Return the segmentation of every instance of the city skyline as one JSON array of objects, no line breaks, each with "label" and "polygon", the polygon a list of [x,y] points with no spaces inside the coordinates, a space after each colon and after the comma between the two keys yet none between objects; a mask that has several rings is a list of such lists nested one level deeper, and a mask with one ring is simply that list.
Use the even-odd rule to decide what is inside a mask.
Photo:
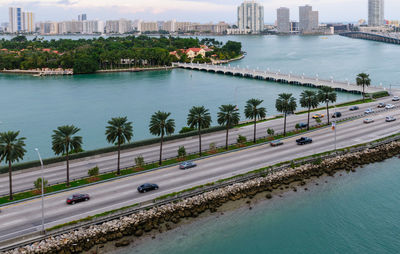
[{"label": "city skyline", "polygon": [[[41,21],[52,20],[57,21],[77,19],[78,15],[83,13],[87,13],[89,19],[98,19],[102,20],[124,18],[130,19],[157,20],[167,20],[172,19],[196,22],[216,22],[224,20],[230,23],[236,23],[236,8],[244,1],[236,0],[231,1],[223,0],[216,2],[204,0],[194,0],[190,1],[176,0],[150,0],[145,2],[141,1],[127,1],[123,0],[110,4],[109,1],[96,1],[96,7],[93,7],[93,0],[82,0],[78,2],[69,0],[21,0],[17,1],[11,0],[0,0],[1,5],[0,10],[0,22],[7,22],[8,6],[19,6],[35,13],[36,17],[36,21]],[[299,20],[297,9],[300,5],[310,4],[324,14],[320,16],[320,22],[354,22],[360,19],[368,19],[368,7],[364,0],[357,0],[350,2],[346,0],[328,0],[323,3],[317,0],[299,1],[294,2],[290,0],[272,0],[267,2],[263,1],[257,1],[264,6],[265,14],[265,23],[273,24],[276,20],[276,9],[283,7],[288,7],[293,14],[290,20]],[[397,10],[400,9],[400,2],[393,0],[385,0],[385,19],[398,19]],[[345,3],[347,8],[342,8]]]}]

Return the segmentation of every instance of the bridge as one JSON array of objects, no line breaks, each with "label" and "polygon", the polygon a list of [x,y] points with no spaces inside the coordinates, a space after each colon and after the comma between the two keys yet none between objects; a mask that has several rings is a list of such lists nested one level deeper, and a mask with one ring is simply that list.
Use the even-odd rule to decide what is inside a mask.
[{"label": "bridge", "polygon": [[345,32],[347,33],[342,33],[339,35],[351,38],[358,39],[370,40],[374,41],[387,43],[400,45],[400,34],[398,33],[377,33],[357,32]]},{"label": "bridge", "polygon": [[[184,63],[173,63],[173,66],[180,68],[217,73],[227,75],[245,77],[256,79],[265,80],[274,82],[318,88],[325,86],[331,87],[338,91],[360,94],[362,93],[362,87],[348,81],[346,82],[336,81],[332,79],[328,80],[320,79],[318,75],[314,78],[301,75],[286,74],[278,72],[266,71],[235,67],[228,65],[212,65],[206,64]],[[386,90],[386,88],[381,86],[377,87],[373,86],[365,87],[365,93],[372,93]]]}]

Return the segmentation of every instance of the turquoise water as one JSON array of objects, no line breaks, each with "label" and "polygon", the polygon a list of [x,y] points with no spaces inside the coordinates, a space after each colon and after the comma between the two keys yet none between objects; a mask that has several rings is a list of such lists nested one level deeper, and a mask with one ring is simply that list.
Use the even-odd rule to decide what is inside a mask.
[{"label": "turquoise water", "polygon": [[370,165],[351,174],[343,173],[343,176],[329,177],[323,180],[318,180],[321,185],[309,184],[310,191],[291,192],[283,194],[283,197],[274,196],[272,200],[264,201],[254,205],[251,211],[246,207],[225,213],[216,217],[210,216],[157,236],[155,240],[147,240],[130,250],[119,252],[125,254],[165,254],[169,253],[180,254],[188,253],[195,254],[224,253],[236,254],[247,253],[302,253],[306,254],[333,253],[360,253],[364,254],[387,253],[400,253],[400,226],[399,222],[400,206],[400,189],[398,188],[400,180],[400,172],[399,159],[393,159],[382,163]]},{"label": "turquoise water", "polygon": [[[104,136],[106,122],[112,117],[126,115],[134,124],[134,141],[152,137],[148,131],[149,115],[158,110],[169,111],[176,120],[178,132],[186,123],[186,114],[192,105],[204,105],[210,109],[216,126],[215,118],[219,105],[229,103],[239,104],[241,110],[246,100],[252,97],[264,99],[269,115],[275,114],[275,99],[280,92],[292,92],[297,98],[304,88],[261,81],[186,70],[152,72],[85,75],[70,77],[47,77],[43,78],[0,74],[0,86],[1,96],[0,105],[3,110],[0,115],[0,131],[9,130],[20,130],[22,135],[27,137],[27,154],[25,161],[36,160],[34,148],[38,147],[45,158],[53,156],[51,149],[51,132],[58,126],[65,124],[73,124],[81,128],[85,150],[108,146]],[[396,83],[400,72],[396,64],[396,56],[400,55],[400,47],[395,45],[350,39],[338,36],[324,37],[317,36],[303,37],[298,36],[288,37],[266,36],[230,36],[216,38],[221,41],[234,40],[241,41],[247,54],[245,59],[231,64],[244,67],[277,70],[295,74],[304,73],[308,76],[314,76],[317,72],[322,79],[333,77],[338,80],[350,79],[363,70],[370,73],[375,84],[382,83],[386,86]],[[339,101],[353,100],[359,97],[349,94],[339,94]]]}]

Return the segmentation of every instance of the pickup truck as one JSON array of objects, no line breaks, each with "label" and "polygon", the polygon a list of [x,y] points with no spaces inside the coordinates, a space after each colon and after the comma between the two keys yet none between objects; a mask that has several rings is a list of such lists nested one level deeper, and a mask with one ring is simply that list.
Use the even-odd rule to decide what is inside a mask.
[{"label": "pickup truck", "polygon": [[301,137],[301,138],[296,140],[296,142],[298,145],[302,145],[312,143],[312,139],[307,137]]}]

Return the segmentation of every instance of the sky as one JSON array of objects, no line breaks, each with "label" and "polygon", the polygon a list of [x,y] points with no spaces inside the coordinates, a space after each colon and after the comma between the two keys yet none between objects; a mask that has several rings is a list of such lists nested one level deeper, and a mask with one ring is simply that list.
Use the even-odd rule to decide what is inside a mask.
[{"label": "sky", "polygon": [[[138,19],[149,21],[167,20],[174,19],[181,21],[201,22],[202,23],[224,21],[231,23],[236,22],[236,17],[237,7],[243,0],[125,0],[0,0],[0,22],[8,22],[8,7],[13,6],[21,7],[25,10],[34,12],[36,21],[45,21],[49,20],[56,21],[70,20],[77,19],[78,14],[85,13],[88,15],[88,19],[96,19],[103,20],[124,18],[133,20]],[[354,22],[360,19],[367,19],[367,12],[368,0],[259,0],[264,6],[266,23],[274,23],[276,19],[276,9],[280,7],[289,7],[291,11],[291,20],[298,20],[298,6],[308,4],[312,5],[314,10],[320,11],[320,22]],[[385,19],[395,20],[400,19],[400,0],[385,0]]]}]

